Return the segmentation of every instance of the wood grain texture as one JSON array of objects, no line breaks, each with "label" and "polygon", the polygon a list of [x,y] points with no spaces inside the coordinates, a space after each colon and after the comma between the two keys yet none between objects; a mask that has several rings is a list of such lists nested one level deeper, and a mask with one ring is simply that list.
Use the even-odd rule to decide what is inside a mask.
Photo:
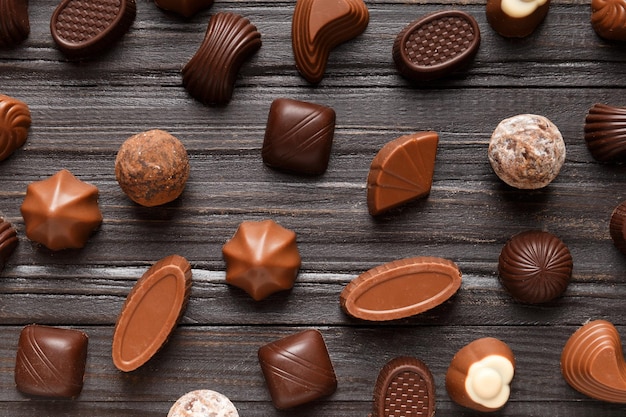
[{"label": "wood grain texture", "polygon": [[[163,416],[180,394],[202,387],[228,394],[243,416],[363,416],[370,412],[373,384],[382,365],[397,355],[413,355],[428,363],[437,383],[437,416],[475,416],[449,400],[444,387],[445,372],[455,351],[476,338],[493,335],[510,344],[518,364],[510,402],[496,416],[623,416],[626,408],[589,399],[571,389],[559,374],[559,356],[566,339],[587,319],[607,319],[626,336],[626,258],[613,247],[608,231],[610,213],[626,196],[626,166],[596,163],[584,145],[583,126],[586,111],[596,102],[626,107],[626,47],[601,41],[591,29],[588,1],[553,1],[547,19],[531,37],[512,41],[496,35],[485,21],[483,1],[367,1],[371,21],[363,35],[333,50],[324,80],[311,87],[295,70],[290,41],[293,1],[221,1],[188,20],[162,12],[150,1],[139,1],[136,21],[122,41],[96,61],[69,63],[53,44],[48,22],[58,0],[40,0],[30,4],[31,35],[20,47],[0,51],[0,91],[28,103],[34,120],[26,145],[0,164],[0,212],[17,228],[21,242],[0,275],[0,416]],[[129,290],[150,265],[173,252],[186,257],[193,267],[192,293],[185,315],[168,344],[143,368],[127,375],[116,370],[110,358],[113,325]],[[441,256],[455,261],[464,273],[460,292],[438,308],[399,322],[370,324],[349,318],[339,309],[339,293],[350,280],[370,268],[392,260],[416,256]],[[28,184],[64,168],[99,188],[104,222],[82,250],[49,252],[26,239],[19,209]],[[473,64],[465,71],[418,88],[396,74],[391,55],[392,40],[406,24],[428,12],[454,8],[469,12],[478,20],[483,40]],[[257,303],[240,290],[226,285],[221,248],[243,220],[272,219],[296,232],[303,265],[293,290]],[[18,334],[29,322],[80,328],[91,337],[84,391],[74,402],[24,397],[14,387],[13,372]],[[338,392],[325,400],[284,413],[273,409],[256,357],[258,346],[305,328],[317,328],[324,334],[339,381]],[[338,117],[329,169],[322,177],[305,178],[273,171],[263,165],[260,153],[270,103],[281,96],[332,106]],[[543,190],[524,192],[505,187],[492,171],[487,158],[488,137],[501,119],[520,113],[536,113],[550,118],[562,131],[567,147],[567,160],[557,180]],[[180,70],[197,50],[211,14],[228,10],[248,17],[261,31],[263,47],[241,68],[231,104],[223,108],[206,107],[192,99],[183,88]],[[114,158],[121,143],[130,135],[153,128],[165,129],[183,141],[190,155],[191,177],[181,198],[166,206],[148,209],[131,204],[114,180]],[[574,260],[573,280],[563,297],[540,307],[515,304],[497,281],[497,258],[506,240],[515,233],[532,228],[550,231],[567,243]],[[371,160],[383,144],[402,135],[422,130],[436,130],[440,138],[431,195],[374,219],[367,214],[365,182]]]}]

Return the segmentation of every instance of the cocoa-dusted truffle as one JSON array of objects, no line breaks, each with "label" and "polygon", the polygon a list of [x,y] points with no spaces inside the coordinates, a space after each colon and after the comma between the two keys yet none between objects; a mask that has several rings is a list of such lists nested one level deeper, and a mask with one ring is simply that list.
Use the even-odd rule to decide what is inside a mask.
[{"label": "cocoa-dusted truffle", "polygon": [[545,18],[549,10],[550,0],[488,0],[486,6],[486,13],[487,19],[491,27],[499,34],[506,37],[515,37],[519,38],[529,36]]},{"label": "cocoa-dusted truffle", "polygon": [[566,153],[565,144],[561,134],[556,126],[549,120],[543,116],[531,114],[520,114],[501,121],[492,134],[488,150],[488,157],[494,171],[502,181],[513,187],[521,189],[538,189],[546,186],[556,178],[565,160]]},{"label": "cocoa-dusted truffle", "polygon": [[498,266],[500,281],[507,291],[518,301],[532,304],[548,302],[560,296],[566,289],[570,281],[573,265],[572,258],[568,248],[559,238],[548,232],[536,230],[531,230],[514,235],[504,246],[500,254]]},{"label": "cocoa-dusted truffle", "polygon": [[190,171],[188,154],[183,144],[175,137],[164,131],[156,129],[137,134],[126,140],[119,149],[115,163],[115,172],[118,183],[127,196],[140,205],[149,207],[161,205],[175,200],[183,191]]}]

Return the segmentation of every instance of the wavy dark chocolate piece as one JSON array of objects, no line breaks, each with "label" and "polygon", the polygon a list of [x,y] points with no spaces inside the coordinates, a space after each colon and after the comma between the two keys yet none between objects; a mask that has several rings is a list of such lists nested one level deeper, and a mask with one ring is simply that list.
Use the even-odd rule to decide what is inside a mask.
[{"label": "wavy dark chocolate piece", "polygon": [[30,32],[30,28],[28,10],[28,0],[0,0],[0,48],[11,47],[20,43],[26,39]]},{"label": "wavy dark chocolate piece", "polygon": [[18,244],[17,232],[13,226],[9,222],[5,220],[0,217],[0,270],[2,270],[7,260],[14,251]]},{"label": "wavy dark chocolate piece", "polygon": [[515,235],[505,244],[500,254],[498,266],[500,281],[505,288],[513,297],[519,301],[532,304],[548,302],[560,296],[566,289],[571,278],[573,263],[572,257],[568,248],[559,238],[548,232],[536,230],[530,230]]},{"label": "wavy dark chocolate piece", "polygon": [[269,114],[262,150],[262,158],[265,164],[273,168],[306,175],[321,175],[326,171],[331,152],[335,123],[335,112],[332,108],[317,104],[283,98],[278,98],[272,102]]},{"label": "wavy dark chocolate piece", "polygon": [[135,0],[63,0],[55,10],[51,18],[50,27],[52,36],[61,51],[68,57],[78,59],[90,58],[107,49],[127,32],[136,16],[136,7]]},{"label": "wavy dark chocolate piece", "polygon": [[393,58],[398,71],[406,78],[416,81],[425,81],[443,77],[467,65],[474,57],[478,50],[480,43],[480,31],[476,20],[470,15],[464,12],[455,10],[446,10],[427,15],[411,23],[397,35],[392,51]]},{"label": "wavy dark chocolate piece", "polygon": [[196,13],[201,10],[209,7],[213,4],[214,0],[155,0],[155,4],[161,9],[174,12],[188,18]]},{"label": "wavy dark chocolate piece", "polygon": [[591,7],[592,11],[591,18],[591,23],[593,28],[599,36],[607,40],[626,41],[626,0],[591,0]]},{"label": "wavy dark chocolate piece", "polygon": [[585,141],[590,152],[595,159],[602,162],[620,162],[626,160],[626,108],[616,107],[603,104],[595,104],[589,110],[585,120],[584,133],[585,131]]},{"label": "wavy dark chocolate piece", "polygon": [[599,400],[608,402],[626,404],[626,365],[619,333],[612,323],[604,320],[596,320],[588,323],[577,330],[566,343],[561,355],[561,369],[563,377],[571,387],[588,396]]},{"label": "wavy dark chocolate piece", "polygon": [[25,143],[31,123],[31,115],[28,106],[23,102],[12,97],[0,94],[0,161],[4,160]]},{"label": "wavy dark chocolate piece", "polygon": [[204,39],[199,49],[182,70],[183,83],[188,92],[196,99],[206,104],[225,105],[231,100],[237,75],[243,63],[261,47],[261,35],[256,28],[248,19],[233,13],[217,13],[210,19]]},{"label": "wavy dark chocolate piece", "polygon": [[297,69],[304,78],[311,83],[318,83],[323,77],[330,52],[333,48],[342,43],[354,38],[362,33],[367,27],[369,20],[369,12],[363,0],[298,0],[295,7],[292,23],[292,46]]},{"label": "wavy dark chocolate piece", "polygon": [[373,398],[374,403],[372,417],[392,417],[396,416],[431,417],[435,415],[435,384],[433,376],[425,363],[418,359],[410,357],[396,357],[387,363],[381,370],[376,381]]}]

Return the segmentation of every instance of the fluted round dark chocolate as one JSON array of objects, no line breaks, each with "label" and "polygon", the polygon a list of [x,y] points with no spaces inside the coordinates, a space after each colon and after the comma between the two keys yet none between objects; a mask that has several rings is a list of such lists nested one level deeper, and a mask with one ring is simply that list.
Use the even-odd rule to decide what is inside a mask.
[{"label": "fluted round dark chocolate", "polygon": [[0,270],[2,270],[6,262],[6,261],[13,252],[17,246],[18,242],[17,233],[14,227],[7,221],[0,217]]},{"label": "fluted round dark chocolate", "polygon": [[589,110],[585,120],[584,133],[585,131],[585,141],[590,152],[595,159],[602,162],[614,162],[626,160],[626,108],[616,107],[603,104],[595,104]]},{"label": "fluted round dark chocolate", "polygon": [[0,0],[0,48],[14,46],[20,43],[27,38],[30,32],[30,26],[28,12],[28,0]]},{"label": "fluted round dark chocolate", "polygon": [[566,289],[570,281],[573,265],[572,258],[568,248],[559,238],[548,232],[531,230],[517,234],[506,243],[501,252],[498,265],[500,281],[507,291],[517,300],[521,302],[534,304],[548,302],[560,296]]},{"label": "fluted round dark chocolate", "polygon": [[612,213],[609,226],[610,234],[615,246],[623,253],[626,254],[626,200],[616,207]]},{"label": "fluted round dark chocolate", "polygon": [[591,22],[593,28],[600,37],[610,40],[626,41],[626,0],[591,0],[591,7],[592,11]]}]

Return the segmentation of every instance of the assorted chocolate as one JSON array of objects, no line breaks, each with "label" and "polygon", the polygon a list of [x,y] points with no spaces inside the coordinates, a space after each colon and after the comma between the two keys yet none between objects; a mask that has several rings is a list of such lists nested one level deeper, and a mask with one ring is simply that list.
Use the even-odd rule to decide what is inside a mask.
[{"label": "assorted chocolate", "polygon": [[499,257],[498,268],[500,281],[506,290],[519,302],[534,304],[548,302],[560,296],[566,290],[571,278],[573,263],[572,257],[568,248],[559,238],[546,231],[530,230],[514,235],[504,246]]},{"label": "assorted chocolate", "polygon": [[446,10],[427,15],[410,24],[398,34],[393,45],[392,54],[396,67],[401,75],[410,80],[417,81],[427,81],[443,77],[467,66],[477,53],[480,43],[480,31],[477,22],[470,14],[457,10]]},{"label": "assorted chocolate", "polygon": [[486,14],[487,20],[490,25],[496,32],[505,37],[520,38],[528,36],[534,32],[535,30],[545,18],[549,10],[550,0],[487,0],[486,7]]},{"label": "assorted chocolate", "polygon": [[602,104],[595,104],[589,110],[585,119],[584,132],[584,136],[587,147],[594,158],[601,162],[622,162],[626,160],[626,108],[618,107]]},{"label": "assorted chocolate", "polygon": [[370,417],[393,417],[397,416],[414,417],[432,417],[435,413],[435,384],[433,376],[426,364],[420,360],[412,357],[398,357],[389,361],[381,370],[376,381],[373,398],[373,411]]},{"label": "assorted chocolate", "polygon": [[29,184],[20,210],[24,220],[26,236],[33,241],[40,243],[54,251],[64,249],[84,247],[91,234],[99,227],[103,219],[98,203],[99,189],[95,186],[84,182],[80,180],[67,170],[63,169],[46,179]]},{"label": "assorted chocolate", "polygon": [[165,10],[174,12],[188,18],[192,16],[196,13],[203,9],[208,8],[213,4],[214,0],[155,0],[155,4],[160,8]]},{"label": "assorted chocolate", "polygon": [[596,33],[601,37],[608,40],[626,42],[626,0],[591,0],[591,24]]},{"label": "assorted chocolate", "polygon": [[270,108],[261,154],[264,163],[273,168],[303,175],[321,175],[326,171],[330,157],[335,125],[335,112],[332,108],[317,104],[285,98],[278,98],[273,101]]},{"label": "assorted chocolate", "polygon": [[379,215],[412,200],[427,196],[430,192],[434,171],[436,153],[439,138],[437,133],[429,131],[402,136],[388,143],[380,150],[372,161],[367,180],[367,201],[369,213],[373,216]]},{"label": "assorted chocolate", "polygon": [[19,338],[15,366],[15,383],[18,390],[25,394],[39,396],[58,398],[76,398],[82,391],[87,358],[88,338],[84,332],[77,330],[38,325],[28,325],[22,329]]},{"label": "assorted chocolate", "polygon": [[537,189],[545,187],[557,177],[565,160],[566,152],[565,144],[562,135],[556,126],[544,116],[529,114],[521,114],[503,120],[498,124],[491,137],[488,150],[488,158],[494,171],[500,179],[510,186],[520,189]]},{"label": "assorted chocolate", "polygon": [[166,342],[184,313],[190,293],[192,272],[190,265],[186,259],[178,255],[171,255],[157,262],[142,275],[128,295],[116,323],[112,343],[112,358],[115,365],[120,371],[129,372],[135,370],[144,364],[156,354]]},{"label": "assorted chocolate", "polygon": [[17,232],[13,226],[7,221],[0,216],[0,271],[3,269],[6,262],[17,246],[19,241],[17,236]]},{"label": "assorted chocolate", "polygon": [[135,0],[62,0],[52,15],[50,25],[51,34],[59,49],[68,57],[74,59],[82,59],[93,58],[108,49],[128,31],[136,16],[136,7]]},{"label": "assorted chocolate", "polygon": [[169,411],[167,417],[238,417],[239,415],[236,408],[229,398],[222,394],[212,390],[203,389],[201,390],[195,390],[188,393],[179,398],[174,404]]},{"label": "assorted chocolate", "polygon": [[460,349],[454,356],[446,374],[446,389],[450,398],[458,404],[471,409],[483,412],[491,412],[500,409],[507,403],[510,393],[510,384],[514,376],[515,364],[514,354],[508,345],[500,340],[492,337],[477,339]]},{"label": "assorted chocolate", "polygon": [[330,395],[336,391],[337,381],[334,370],[324,339],[319,331],[310,329],[277,340],[260,347],[258,351],[258,359],[274,406],[278,409],[289,409]]},{"label": "assorted chocolate", "polygon": [[245,221],[240,224],[233,237],[223,246],[222,251],[226,266],[226,282],[247,292],[254,300],[259,301],[264,299],[276,292],[288,290],[292,288],[301,264],[301,258],[297,246],[295,232],[281,226],[272,220],[262,221]]},{"label": "assorted chocolate", "polygon": [[455,263],[447,259],[432,257],[416,257],[393,261],[376,267],[367,271],[350,282],[343,290],[340,295],[340,304],[343,310],[349,315],[363,320],[376,321],[385,321],[409,317],[431,309],[443,303],[455,294],[461,285],[461,272]]},{"label": "assorted chocolate", "polygon": [[142,206],[151,207],[168,203],[178,198],[183,191],[190,172],[189,159],[187,152],[181,141],[169,133],[162,130],[156,129],[136,134],[129,138],[121,145],[115,160],[115,176],[120,187],[129,198]]},{"label": "assorted chocolate", "polygon": [[248,19],[236,14],[220,12],[211,17],[202,43],[198,50],[182,70],[183,84],[191,96],[203,103],[217,105],[226,105],[231,100],[237,75],[243,63],[261,47],[261,35],[256,28]]},{"label": "assorted chocolate", "polygon": [[0,48],[8,48],[16,46],[25,40],[28,36],[30,32],[30,26],[28,10],[28,0],[0,0]]},{"label": "assorted chocolate", "polygon": [[9,96],[0,94],[0,161],[7,158],[17,149],[24,145],[26,141],[31,123],[31,116],[29,108],[26,103]]},{"label": "assorted chocolate", "polygon": [[608,402],[626,404],[626,364],[618,331],[610,322],[603,320],[595,320],[587,323],[580,328],[569,338],[564,347],[561,356],[561,371],[564,378],[571,387],[580,392],[595,399]]},{"label": "assorted chocolate", "polygon": [[369,11],[363,0],[297,0],[292,21],[292,46],[296,67],[302,76],[310,83],[319,83],[324,75],[331,50],[340,44],[352,39],[364,32],[369,22]]},{"label": "assorted chocolate", "polygon": [[613,211],[610,220],[609,229],[610,235],[612,239],[614,244],[622,253],[626,254],[626,200],[617,206]]}]

